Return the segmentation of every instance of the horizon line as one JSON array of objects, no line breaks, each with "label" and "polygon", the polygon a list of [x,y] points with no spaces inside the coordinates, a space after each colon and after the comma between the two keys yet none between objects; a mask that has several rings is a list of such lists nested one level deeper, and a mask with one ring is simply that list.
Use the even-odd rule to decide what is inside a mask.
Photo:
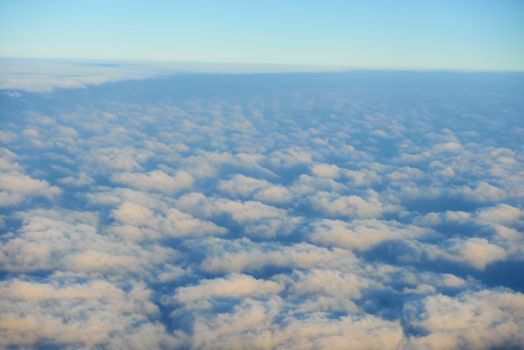
[{"label": "horizon line", "polygon": [[270,74],[287,73],[338,73],[360,71],[388,71],[411,72],[438,72],[461,73],[524,73],[524,69],[520,70],[478,68],[444,67],[416,67],[394,66],[350,66],[330,64],[285,63],[236,62],[232,61],[228,62],[221,61],[179,60],[153,59],[119,58],[89,58],[67,57],[35,57],[23,56],[19,57],[13,56],[4,56],[0,55],[0,60],[24,60],[57,61],[96,62],[115,62],[136,63],[159,64],[187,64],[217,66],[240,65],[244,67],[275,67],[300,68],[309,69],[304,71],[293,70],[280,72],[276,71],[262,72],[219,72],[222,74],[261,74],[266,73]]}]

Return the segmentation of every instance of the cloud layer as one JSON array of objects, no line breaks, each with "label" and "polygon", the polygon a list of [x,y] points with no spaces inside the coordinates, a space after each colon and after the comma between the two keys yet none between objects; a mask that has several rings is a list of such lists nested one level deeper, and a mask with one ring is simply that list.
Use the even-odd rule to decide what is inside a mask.
[{"label": "cloud layer", "polygon": [[[143,79],[166,72],[145,66],[48,66],[45,80],[17,79],[25,68],[21,62],[1,83],[2,127],[0,134],[0,296],[0,347],[30,348],[223,349],[465,349],[524,348],[524,206],[523,129],[520,124],[524,111],[522,91],[503,85],[503,75],[385,72],[362,72],[327,74],[250,74],[240,75],[188,74],[159,79]],[[57,74],[75,78],[57,80]]]}]

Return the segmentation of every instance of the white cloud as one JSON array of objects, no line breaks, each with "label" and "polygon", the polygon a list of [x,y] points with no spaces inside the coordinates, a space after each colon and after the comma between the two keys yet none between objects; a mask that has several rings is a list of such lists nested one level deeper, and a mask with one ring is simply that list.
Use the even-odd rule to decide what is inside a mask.
[{"label": "white cloud", "polygon": [[134,202],[124,201],[117,209],[112,210],[112,216],[120,223],[111,228],[110,232],[118,235],[124,238],[133,240],[150,239],[156,239],[166,237],[195,237],[207,235],[223,234],[227,232],[225,229],[209,221],[198,219],[190,215],[173,208],[166,209],[159,212],[154,212],[150,209]]},{"label": "white cloud", "polygon": [[78,175],[65,177],[58,180],[59,183],[63,185],[74,186],[85,186],[90,185],[94,183],[94,179],[92,178],[84,172],[80,172]]},{"label": "white cloud", "polygon": [[427,297],[419,302],[409,303],[406,307],[410,324],[427,332],[427,335],[410,337],[402,347],[412,349],[424,348],[429,349],[455,349],[459,348],[490,349],[500,347],[519,348],[524,346],[524,294],[507,291],[493,291],[488,290],[477,292],[465,292],[454,298],[438,294]]},{"label": "white cloud", "polygon": [[143,247],[130,242],[125,242],[98,233],[96,228],[97,220],[93,213],[58,210],[34,210],[18,214],[24,223],[15,235],[11,233],[4,237],[5,242],[0,248],[0,260],[5,271],[19,272],[42,271],[69,271],[85,273],[94,272],[110,272],[116,274],[124,274],[132,271],[147,275],[147,270],[157,264],[162,263],[175,256],[175,250],[158,246]]},{"label": "white cloud", "polygon": [[396,210],[396,208],[390,205],[385,205],[380,201],[379,196],[375,191],[369,189],[367,199],[357,195],[345,196],[322,191],[315,194],[309,197],[310,202],[316,209],[325,213],[331,216],[345,216],[360,217],[364,218],[369,217],[379,217],[387,212]]},{"label": "white cloud", "polygon": [[[8,149],[0,147],[0,199],[17,205],[2,207],[0,261],[4,279],[0,281],[0,347],[27,348],[38,347],[144,349],[166,348],[373,349],[523,347],[520,283],[518,273],[524,257],[524,220],[520,198],[524,198],[522,146],[524,130],[513,122],[520,109],[490,95],[490,108],[500,112],[500,118],[487,118],[482,106],[469,102],[467,114],[454,98],[446,101],[446,109],[456,117],[451,123],[434,110],[429,88],[418,103],[402,98],[403,88],[383,94],[375,89],[334,89],[322,79],[304,90],[300,84],[269,90],[273,76],[249,76],[249,84],[263,78],[265,89],[235,95],[219,82],[232,79],[231,87],[243,90],[244,76],[185,75],[156,80],[114,83],[110,89],[147,86],[148,93],[131,101],[123,91],[87,88],[73,93],[53,89],[59,87],[80,87],[128,78],[151,76],[173,70],[121,62],[111,66],[64,62],[62,66],[49,64],[37,78],[35,70],[46,66],[20,67],[0,79],[13,88],[53,93],[38,96],[15,90],[2,92],[7,102],[0,139]],[[185,83],[194,78],[202,82],[201,89],[185,89]],[[291,80],[309,79],[299,74]]]},{"label": "white cloud", "polygon": [[431,261],[436,260],[442,260],[464,264],[468,265],[480,271],[484,270],[488,265],[498,261],[502,261],[506,260],[507,256],[505,249],[498,245],[494,244],[483,238],[474,237],[465,239],[459,238],[455,238],[440,242],[439,245],[411,241],[407,244],[414,250],[402,256],[401,259],[408,261],[424,259],[425,257]]},{"label": "white cloud", "polygon": [[498,205],[480,210],[477,215],[480,220],[488,222],[494,222],[504,224],[510,224],[515,222],[524,216],[524,212],[520,209],[506,204],[498,204]]},{"label": "white cloud", "polygon": [[341,170],[338,166],[330,164],[315,164],[311,166],[311,171],[315,176],[329,178],[338,178],[340,174]]},{"label": "white cloud", "polygon": [[246,197],[261,189],[271,186],[269,182],[265,180],[248,177],[241,174],[237,174],[228,180],[224,180],[220,181],[218,185],[218,189],[224,192],[235,196],[239,196]]},{"label": "white cloud", "polygon": [[92,151],[86,156],[86,162],[91,163],[93,168],[100,172],[107,172],[111,173],[115,171],[132,171],[140,168],[142,163],[148,159],[152,155],[151,151],[145,150],[140,150],[132,148],[112,147],[105,147],[103,148],[99,148]]},{"label": "white cloud", "polygon": [[289,202],[292,198],[292,194],[290,192],[286,187],[282,186],[271,186],[266,188],[265,188],[256,193],[254,197],[259,200],[264,202],[277,204],[281,203],[285,203]]},{"label": "white cloud", "polygon": [[283,167],[287,168],[303,164],[307,164],[311,162],[312,158],[311,154],[304,150],[298,147],[293,147],[288,149],[280,151],[276,151],[272,153],[270,157],[271,161],[274,165]]},{"label": "white cloud", "polygon": [[177,202],[177,206],[182,210],[200,218],[211,218],[226,214],[230,215],[234,221],[245,226],[245,232],[250,235],[269,237],[274,236],[278,233],[283,234],[289,233],[300,220],[297,218],[288,217],[285,210],[264,204],[257,201],[236,201],[218,198],[207,197],[200,193],[191,193],[181,197]]},{"label": "white cloud", "polygon": [[492,185],[484,181],[480,181],[475,188],[467,187],[460,190],[460,194],[471,200],[483,202],[492,202],[500,200],[507,196],[504,190],[496,186]]},{"label": "white cloud", "polygon": [[104,280],[92,280],[85,284],[67,283],[65,287],[58,284],[37,283],[18,280],[0,281],[0,290],[2,294],[0,322],[3,331],[0,336],[0,346],[7,347],[15,345],[27,347],[33,347],[42,342],[62,347],[92,347],[103,346],[139,349],[143,346],[150,347],[173,347],[182,345],[184,340],[183,335],[170,335],[158,321],[154,321],[159,310],[151,300],[151,291],[141,284],[135,284],[126,291]]},{"label": "white cloud", "polygon": [[456,142],[448,142],[440,144],[439,144],[432,147],[433,152],[459,152],[463,149],[461,144]]},{"label": "white cloud", "polygon": [[168,193],[172,193],[191,188],[193,183],[193,177],[188,172],[182,171],[178,171],[173,177],[159,170],[155,170],[145,174],[137,173],[122,173],[113,175],[112,180],[117,183],[124,184],[132,188],[133,188],[145,191],[154,191]]},{"label": "white cloud", "polygon": [[41,196],[51,198],[61,194],[61,190],[55,186],[51,186],[47,181],[33,178],[25,174],[21,166],[13,161],[15,155],[11,152],[2,152],[2,158],[0,158],[0,170],[3,170],[0,174],[0,207],[5,207],[19,204],[32,197]]},{"label": "white cloud", "polygon": [[354,263],[356,260],[355,256],[349,251],[335,248],[331,249],[323,248],[313,245],[305,243],[301,243],[289,246],[274,245],[268,244],[256,244],[246,239],[232,241],[209,241],[210,247],[211,248],[201,266],[204,270],[212,273],[254,271],[269,267],[292,268],[333,267]]},{"label": "white cloud", "polygon": [[237,174],[230,179],[220,181],[218,185],[218,189],[233,196],[238,196],[242,198],[252,197],[263,202],[272,203],[283,203],[291,201],[292,196],[290,192],[286,187],[278,185],[273,185],[266,180],[248,177],[241,174]]},{"label": "white cloud", "polygon": [[337,220],[329,220],[325,219],[313,224],[313,230],[310,237],[312,242],[330,246],[360,250],[368,250],[381,243],[387,241],[414,238],[424,235],[427,231],[412,225],[406,226],[394,221],[384,221],[372,219],[360,220],[355,220],[348,222]]},{"label": "white cloud", "polygon": [[300,319],[287,314],[280,323],[275,323],[276,317],[279,313],[280,300],[275,298],[264,302],[248,299],[235,307],[232,311],[212,316],[204,315],[196,319],[194,328],[195,332],[193,346],[197,348],[248,348],[269,349],[273,348],[286,349],[341,349],[349,346],[353,349],[369,349],[373,348],[394,349],[398,347],[403,338],[401,326],[398,322],[384,320],[368,315],[361,317],[344,317],[334,320],[328,318],[321,314],[315,314]]},{"label": "white cloud", "polygon": [[211,298],[230,298],[253,297],[258,295],[271,294],[277,294],[283,290],[284,287],[273,281],[256,279],[251,276],[243,274],[232,274],[223,278],[219,278],[208,280],[202,280],[196,285],[178,288],[174,296],[174,300],[181,304],[185,304],[204,301]]}]

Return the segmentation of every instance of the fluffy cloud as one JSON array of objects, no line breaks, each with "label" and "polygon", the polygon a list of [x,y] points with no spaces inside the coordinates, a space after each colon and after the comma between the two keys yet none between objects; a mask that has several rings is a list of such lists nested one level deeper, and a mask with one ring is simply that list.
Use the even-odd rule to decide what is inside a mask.
[{"label": "fluffy cloud", "polygon": [[245,198],[252,197],[258,200],[270,203],[283,203],[288,202],[292,199],[292,194],[286,187],[278,185],[273,185],[266,180],[247,177],[241,174],[237,174],[228,180],[223,180],[219,182],[218,187],[221,191],[237,197]]},{"label": "fluffy cloud", "polygon": [[302,349],[325,348],[336,349],[343,348],[350,344],[355,349],[368,349],[373,348],[394,349],[398,347],[402,339],[402,331],[399,323],[380,319],[372,316],[358,317],[344,317],[338,320],[331,320],[322,315],[315,315],[311,317],[300,319],[290,316],[284,317],[281,323],[275,323],[275,318],[278,314],[279,299],[275,299],[264,302],[248,299],[236,307],[230,312],[217,315],[213,317],[202,317],[198,318],[194,327],[195,336],[192,346],[198,348],[215,348],[224,349],[253,347],[261,349],[281,348],[288,349]]},{"label": "fluffy cloud", "polygon": [[88,273],[93,272],[101,272],[124,273],[131,271],[148,273],[144,269],[166,261],[175,252],[171,249],[155,246],[145,248],[130,242],[122,242],[98,233],[96,228],[97,222],[96,215],[86,212],[59,211],[53,210],[37,210],[20,214],[23,224],[17,234],[9,233],[3,237],[4,243],[0,249],[0,261],[5,271],[68,271]]},{"label": "fluffy cloud", "polygon": [[175,301],[182,304],[192,303],[196,301],[201,302],[211,298],[234,298],[254,296],[268,294],[276,294],[282,291],[283,287],[277,283],[272,281],[258,280],[249,275],[239,274],[231,274],[224,278],[220,278],[209,280],[201,280],[198,285],[183,287],[178,289],[173,297]]},{"label": "fluffy cloud", "polygon": [[270,206],[257,201],[237,201],[231,200],[210,198],[200,193],[190,193],[178,199],[177,206],[181,209],[197,217],[206,218],[215,218],[221,215],[230,215],[231,219],[245,227],[245,232],[250,235],[270,237],[280,233],[284,234],[290,232],[294,227],[299,219],[288,216],[285,210]]},{"label": "fluffy cloud", "polygon": [[[196,348],[325,349],[522,348],[522,275],[524,243],[522,139],[524,131],[515,121],[523,114],[518,93],[494,84],[498,75],[445,74],[410,73],[418,83],[412,86],[405,72],[353,72],[341,74],[247,75],[180,74],[164,76],[179,66],[126,63],[111,64],[70,62],[39,64],[29,60],[0,75],[0,92],[3,101],[0,159],[0,295],[0,348]],[[161,74],[161,79],[122,81]]]},{"label": "fluffy cloud", "polygon": [[314,195],[310,196],[310,202],[314,207],[330,216],[347,216],[367,218],[370,217],[381,217],[385,212],[397,210],[394,206],[388,205],[384,205],[380,200],[378,195],[375,191],[370,190],[366,198],[356,195],[342,196],[337,194],[321,191]]},{"label": "fluffy cloud", "polygon": [[408,244],[410,248],[409,252],[402,255],[401,259],[406,261],[421,260],[441,260],[468,265],[478,270],[484,270],[488,265],[498,261],[502,261],[506,260],[507,256],[505,249],[498,245],[491,243],[486,239],[474,237],[466,239],[456,238],[445,241],[438,245],[423,243],[419,243],[411,240]]},{"label": "fluffy cloud", "polygon": [[340,169],[338,166],[329,164],[316,164],[311,167],[311,171],[315,176],[322,177],[331,178],[335,178],[339,177],[340,173]]},{"label": "fluffy cloud", "polygon": [[126,173],[116,174],[112,176],[113,181],[120,184],[124,184],[132,188],[133,188],[145,191],[155,191],[168,193],[172,193],[191,188],[193,181],[193,177],[188,172],[182,171],[177,172],[173,177],[159,170],[157,170],[145,174],[137,173]]},{"label": "fluffy cloud", "polygon": [[151,301],[152,291],[137,283],[126,291],[113,284],[99,280],[93,280],[85,284],[69,283],[65,286],[61,286],[57,283],[50,284],[38,283],[17,280],[1,281],[0,288],[3,297],[0,306],[2,313],[0,317],[0,327],[3,331],[0,336],[0,344],[4,347],[15,346],[36,346],[44,344],[63,347],[94,347],[101,346],[139,349],[143,347],[178,347],[184,343],[183,334],[173,335],[168,333],[163,325],[156,321],[150,322],[158,313],[158,308]]},{"label": "fluffy cloud", "polygon": [[408,316],[409,326],[428,334],[409,338],[404,347],[416,349],[420,348],[433,349],[452,349],[463,348],[490,349],[499,347],[520,348],[524,346],[524,294],[500,290],[491,291],[487,290],[478,292],[464,292],[455,298],[443,295],[437,295],[429,296],[419,301],[409,303],[405,306]]},{"label": "fluffy cloud", "polygon": [[18,163],[14,162],[15,154],[6,149],[0,149],[0,172],[0,207],[5,207],[19,204],[32,197],[40,196],[52,198],[60,194],[61,190],[57,187],[50,185],[47,181],[33,178],[25,174],[22,168]]},{"label": "fluffy cloud", "polygon": [[195,237],[205,235],[224,234],[227,230],[211,222],[195,218],[174,208],[170,208],[161,213],[157,214],[148,208],[136,203],[125,201],[116,209],[112,211],[112,215],[120,224],[113,227],[111,231],[125,238],[134,240],[145,239],[152,239],[166,237],[186,237],[191,236]]},{"label": "fluffy cloud", "polygon": [[212,273],[229,272],[257,271],[267,267],[290,268],[333,267],[341,265],[355,263],[356,259],[352,253],[348,251],[340,249],[328,249],[305,243],[288,246],[282,246],[268,243],[262,244],[258,244],[246,239],[232,241],[208,241],[206,245],[207,255],[201,266],[204,270]]},{"label": "fluffy cloud", "polygon": [[478,214],[478,218],[484,221],[490,222],[494,222],[504,224],[510,224],[515,222],[524,216],[524,212],[520,209],[506,204],[499,204],[499,205],[481,210]]},{"label": "fluffy cloud", "polygon": [[407,226],[394,221],[383,221],[374,219],[358,220],[351,221],[350,223],[338,220],[325,220],[314,223],[313,230],[310,239],[314,242],[324,245],[361,250],[367,250],[385,241],[398,240],[412,238],[423,235],[425,231],[413,225]]}]

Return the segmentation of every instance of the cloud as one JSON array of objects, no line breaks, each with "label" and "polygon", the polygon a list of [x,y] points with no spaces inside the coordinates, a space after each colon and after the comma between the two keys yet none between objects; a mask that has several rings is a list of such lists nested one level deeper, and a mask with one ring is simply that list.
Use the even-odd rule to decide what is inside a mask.
[{"label": "cloud", "polygon": [[197,285],[178,288],[173,298],[177,303],[184,304],[204,301],[211,298],[229,298],[250,297],[267,294],[277,294],[283,290],[284,287],[273,281],[257,280],[251,276],[243,274],[231,274],[224,278],[220,278],[209,280],[201,280]]},{"label": "cloud", "polygon": [[177,201],[177,207],[199,218],[216,218],[224,214],[230,215],[231,219],[239,224],[244,225],[245,232],[250,235],[266,237],[274,236],[278,233],[283,234],[289,233],[294,227],[300,219],[288,217],[285,210],[270,206],[257,201],[236,201],[218,198],[211,198],[199,193],[191,193],[180,197]]},{"label": "cloud", "polygon": [[16,235],[12,233],[4,236],[4,243],[0,249],[0,261],[5,271],[18,272],[45,271],[66,271],[86,273],[93,272],[111,272],[117,274],[124,274],[131,271],[147,274],[147,269],[160,263],[168,261],[174,254],[174,250],[157,246],[143,247],[130,242],[123,242],[97,232],[96,226],[98,221],[95,214],[87,212],[79,212],[59,210],[35,210],[18,214],[23,223]]},{"label": "cloud", "polygon": [[462,150],[462,146],[460,143],[454,142],[447,142],[445,143],[439,144],[432,147],[433,152],[458,152]]},{"label": "cloud", "polygon": [[421,243],[414,241],[410,241],[406,243],[409,248],[408,252],[403,254],[400,258],[405,261],[418,261],[426,259],[432,261],[437,260],[441,260],[468,265],[475,269],[482,271],[490,264],[499,261],[503,261],[507,259],[507,254],[504,248],[498,245],[494,244],[483,238],[474,237],[465,239],[461,238],[454,238],[442,242],[438,245],[425,243]]},{"label": "cloud", "polygon": [[291,315],[283,317],[279,324],[276,320],[281,302],[277,299],[271,299],[265,302],[248,299],[235,307],[231,312],[219,314],[211,317],[200,317],[195,321],[193,347],[200,348],[217,348],[224,349],[252,347],[263,349],[279,348],[288,349],[321,348],[339,349],[345,347],[349,344],[355,349],[366,349],[373,348],[396,349],[402,340],[402,330],[399,323],[380,319],[372,316],[358,317],[343,317],[337,320],[331,320],[322,315],[314,315],[302,319],[296,318]]},{"label": "cloud", "polygon": [[223,234],[226,233],[226,229],[211,222],[195,218],[174,208],[170,208],[159,213],[155,213],[148,208],[136,203],[125,201],[116,209],[112,210],[112,215],[121,224],[112,227],[111,232],[124,238],[133,240],[150,239],[157,239],[165,237],[195,237],[207,235]]},{"label": "cloud", "polygon": [[365,218],[370,217],[381,217],[384,213],[396,210],[395,206],[385,205],[380,201],[378,193],[372,190],[369,190],[366,198],[356,195],[345,196],[323,191],[317,193],[309,197],[311,204],[318,210],[330,216],[349,216]]},{"label": "cloud", "polygon": [[426,234],[426,231],[413,225],[407,226],[394,221],[383,221],[374,219],[354,220],[349,223],[338,220],[329,220],[325,219],[313,224],[313,229],[310,238],[312,242],[330,246],[360,250],[367,250],[385,241],[398,240],[413,238]]},{"label": "cloud", "polygon": [[276,151],[271,155],[270,159],[274,165],[287,168],[303,164],[309,164],[312,160],[311,154],[304,150],[298,147],[292,147],[285,150],[280,151]]},{"label": "cloud", "polygon": [[[445,112],[454,118],[442,118],[441,87],[432,84],[439,74],[413,73],[419,83],[414,91],[403,73],[355,72],[340,74],[246,75],[180,74],[168,78],[172,67],[120,62],[110,64],[71,62],[20,66],[1,79],[14,90],[4,90],[0,156],[0,200],[4,200],[0,220],[0,348],[9,348],[232,349],[239,348],[318,349],[523,348],[521,307],[524,242],[522,141],[524,129],[515,125],[515,116],[522,115],[520,100],[511,89],[499,90],[492,74],[485,85],[481,74],[475,76],[475,93],[470,89],[446,90]],[[470,74],[446,74],[446,82],[466,88]],[[127,82],[122,79],[158,76],[162,79]],[[489,118],[484,101],[489,101],[489,110],[498,110],[497,118]],[[89,87],[109,81],[119,84]]]},{"label": "cloud", "polygon": [[95,169],[101,172],[128,171],[139,169],[142,163],[148,159],[152,154],[150,151],[131,148],[105,147],[92,150],[87,156],[86,162],[91,163]]},{"label": "cloud", "polygon": [[34,59],[30,58],[18,59],[3,58],[0,62],[0,90],[20,90],[33,93],[50,93],[57,89],[86,88],[92,85],[97,85],[120,81],[135,80],[167,76],[179,73],[219,73],[223,74],[285,72],[323,71],[332,69],[326,67],[283,65],[204,63],[176,62],[137,62],[125,61],[103,62],[95,60]]},{"label": "cloud", "polygon": [[9,174],[0,174],[0,206],[9,206],[16,205],[31,197],[40,196],[52,198],[60,194],[61,190],[55,186],[51,186],[47,181],[35,179],[23,174],[17,173],[13,173]]},{"label": "cloud", "polygon": [[238,196],[242,198],[246,198],[251,197],[264,202],[271,203],[285,203],[290,201],[292,197],[291,192],[286,187],[278,185],[273,185],[266,180],[247,177],[241,174],[237,174],[228,180],[223,180],[219,182],[218,189],[233,196]]},{"label": "cloud", "polygon": [[224,192],[235,196],[239,196],[246,197],[253,194],[257,191],[264,188],[271,186],[269,182],[265,180],[261,179],[252,178],[245,176],[241,174],[235,174],[232,178],[228,180],[224,180],[220,181],[217,188]]},{"label": "cloud", "polygon": [[82,172],[75,176],[70,176],[59,179],[58,182],[63,185],[72,186],[85,186],[93,184],[94,182],[93,178],[92,178],[84,172]]},{"label": "cloud", "polygon": [[211,240],[207,242],[207,255],[201,266],[202,270],[212,273],[254,271],[260,270],[267,267],[290,268],[310,268],[318,266],[327,267],[331,266],[335,267],[341,264],[350,264],[356,261],[355,256],[349,251],[335,248],[331,249],[324,248],[305,243],[301,243],[289,246],[284,246],[269,243],[263,244],[258,244],[244,238],[239,240],[231,241],[221,241]]},{"label": "cloud", "polygon": [[0,281],[0,290],[3,296],[0,306],[2,313],[0,317],[0,327],[3,331],[0,336],[0,345],[7,347],[16,345],[33,347],[44,344],[63,347],[74,347],[78,346],[89,347],[105,346],[112,347],[124,347],[138,349],[143,346],[154,347],[177,347],[184,343],[183,335],[170,335],[158,321],[152,321],[158,313],[158,308],[151,300],[152,292],[141,284],[135,284],[127,291],[111,283],[101,280],[92,280],[85,284],[69,283],[65,286],[61,286],[57,283],[38,283],[19,280]]},{"label": "cloud", "polygon": [[485,202],[494,202],[502,199],[508,195],[503,190],[496,186],[492,185],[484,181],[480,181],[475,188],[467,187],[460,190],[461,194],[467,198],[474,201]]},{"label": "cloud", "polygon": [[159,192],[172,193],[191,188],[193,181],[193,177],[188,172],[182,171],[178,171],[173,177],[159,170],[155,170],[145,174],[137,173],[122,173],[113,175],[112,180],[117,183],[124,184],[130,187],[144,191],[155,191]]},{"label": "cloud", "polygon": [[410,337],[404,347],[410,349],[424,348],[429,349],[452,349],[463,348],[490,349],[500,347],[519,348],[524,346],[523,326],[524,322],[524,294],[501,290],[486,290],[477,292],[465,292],[454,298],[449,296],[441,295],[432,295],[421,300],[408,303],[405,307],[410,327],[422,331],[427,334]]},{"label": "cloud", "polygon": [[315,176],[329,178],[338,178],[340,174],[340,169],[338,166],[330,164],[315,164],[311,166],[311,171]]},{"label": "cloud", "polygon": [[380,283],[353,273],[342,272],[335,270],[323,270],[314,268],[306,272],[302,271],[298,271],[293,274],[291,278],[295,280],[290,288],[290,292],[295,294],[321,295],[331,296],[339,300],[346,300],[359,299],[362,295],[362,290],[381,287]]},{"label": "cloud", "polygon": [[478,218],[483,221],[490,222],[494,222],[504,224],[510,224],[515,222],[521,218],[524,214],[522,210],[518,208],[505,204],[498,204],[496,206],[484,209],[478,212]]},{"label": "cloud", "polygon": [[47,181],[33,178],[25,174],[21,166],[13,161],[16,155],[8,150],[4,150],[1,154],[0,163],[0,192],[0,207],[4,207],[17,205],[30,198],[39,196],[46,197],[51,199],[61,194],[61,190],[55,186],[51,186]]}]

